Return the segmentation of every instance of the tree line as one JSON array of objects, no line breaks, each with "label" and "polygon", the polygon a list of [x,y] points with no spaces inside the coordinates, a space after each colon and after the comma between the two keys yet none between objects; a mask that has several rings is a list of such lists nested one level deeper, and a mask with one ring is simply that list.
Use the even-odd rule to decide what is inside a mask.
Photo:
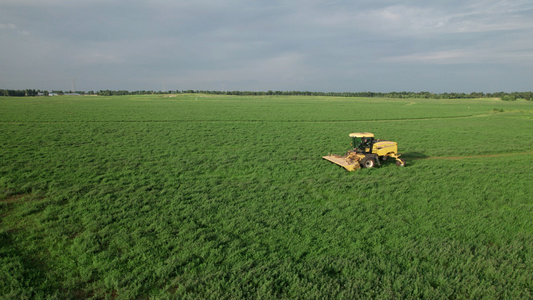
[{"label": "tree line", "polygon": [[37,96],[39,93],[39,91],[34,89],[17,90],[13,90],[3,89],[4,90],[0,90],[0,96],[11,96],[18,97]]},{"label": "tree line", "polygon": [[54,90],[50,92],[32,89],[18,90],[0,89],[0,96],[26,97],[73,94],[86,95],[112,96],[119,95],[139,95],[162,94],[207,94],[226,95],[249,96],[325,96],[348,97],[369,97],[392,98],[415,98],[438,99],[461,99],[484,98],[500,98],[506,101],[511,101],[519,99],[524,99],[529,101],[533,101],[533,92],[513,92],[509,93],[505,92],[485,93],[481,92],[461,93],[433,93],[425,91],[417,92],[325,92],[300,91],[222,91],[200,90],[173,90],[165,91],[143,90],[134,91],[122,90],[78,91],[68,91]]}]

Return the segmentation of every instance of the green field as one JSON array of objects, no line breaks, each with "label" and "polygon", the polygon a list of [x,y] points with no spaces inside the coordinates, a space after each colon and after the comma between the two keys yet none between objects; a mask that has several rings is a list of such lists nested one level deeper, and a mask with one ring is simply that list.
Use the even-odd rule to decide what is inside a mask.
[{"label": "green field", "polygon": [[[0,298],[206,298],[210,299],[245,298],[398,298],[533,298],[533,102],[484,99],[441,100],[316,97],[247,97],[182,94],[175,97],[151,96],[0,98]],[[349,132],[371,131],[379,138],[396,141],[408,166],[400,169],[392,163],[351,173],[320,158],[328,153],[343,154],[349,149]]]}]

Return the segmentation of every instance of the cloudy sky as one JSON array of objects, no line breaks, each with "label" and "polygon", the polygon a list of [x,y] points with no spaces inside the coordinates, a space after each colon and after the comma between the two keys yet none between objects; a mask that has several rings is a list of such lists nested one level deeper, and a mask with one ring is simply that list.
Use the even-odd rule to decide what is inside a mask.
[{"label": "cloudy sky", "polygon": [[529,0],[409,0],[403,1],[381,0],[284,0],[150,0],[0,0],[0,88],[21,89],[29,88],[70,90],[73,84],[77,90],[125,89],[130,90],[247,90],[254,91],[283,90],[335,91],[374,91],[379,92],[402,91],[459,92],[533,91],[533,1]]}]

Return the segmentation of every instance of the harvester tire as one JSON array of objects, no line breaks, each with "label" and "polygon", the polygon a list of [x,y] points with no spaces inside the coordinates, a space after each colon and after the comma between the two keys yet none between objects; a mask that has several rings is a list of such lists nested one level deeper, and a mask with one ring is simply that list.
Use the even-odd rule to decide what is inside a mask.
[{"label": "harvester tire", "polygon": [[361,166],[364,168],[371,168],[375,167],[375,161],[374,157],[367,157],[369,156],[365,157],[361,160]]},{"label": "harvester tire", "polygon": [[404,167],[405,165],[405,160],[401,158],[400,157],[397,161],[396,159],[396,165],[400,167]]}]

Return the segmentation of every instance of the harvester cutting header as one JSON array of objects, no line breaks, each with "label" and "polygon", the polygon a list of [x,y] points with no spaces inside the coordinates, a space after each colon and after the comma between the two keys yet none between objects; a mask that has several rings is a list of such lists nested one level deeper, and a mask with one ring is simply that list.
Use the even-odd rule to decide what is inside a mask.
[{"label": "harvester cutting header", "polygon": [[396,166],[405,166],[405,160],[401,158],[398,153],[397,142],[375,139],[374,138],[374,134],[368,132],[350,133],[349,135],[352,140],[352,149],[347,152],[345,156],[335,155],[324,156],[323,158],[327,160],[343,167],[350,172],[360,168],[371,168],[380,165],[380,161],[386,161],[388,157],[396,158]]}]

